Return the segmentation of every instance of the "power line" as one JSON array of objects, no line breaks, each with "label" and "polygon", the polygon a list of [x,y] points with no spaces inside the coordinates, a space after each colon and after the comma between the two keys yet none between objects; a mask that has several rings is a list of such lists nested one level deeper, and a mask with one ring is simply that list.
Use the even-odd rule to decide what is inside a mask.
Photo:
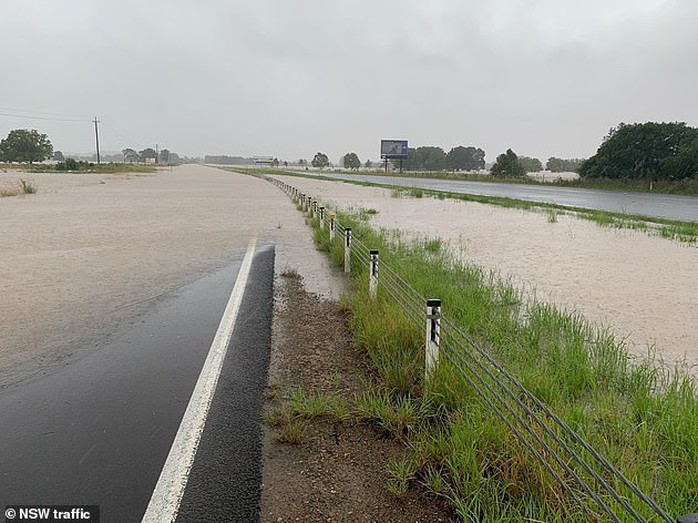
[{"label": "power line", "polygon": [[65,122],[90,122],[93,120],[87,119],[75,119],[47,117],[26,115],[13,114],[2,112],[0,112],[0,115],[4,116],[9,117],[32,120],[56,121]]},{"label": "power line", "polygon": [[124,146],[126,147],[130,145],[134,145],[145,149],[146,148],[151,146],[132,140],[131,140],[118,131],[103,120],[100,120],[100,123],[109,130],[121,139],[124,140]]},{"label": "power line", "polygon": [[33,115],[51,116],[58,117],[63,117],[79,119],[88,118],[91,116],[83,114],[63,113],[58,113],[41,111],[29,110],[0,106],[0,110],[5,111],[9,111],[13,113],[25,113]]},{"label": "power line", "polygon": [[95,127],[95,143],[97,151],[98,164],[100,155],[99,134],[97,127],[98,123],[104,126],[124,141],[124,146],[132,144],[138,147],[146,148],[151,146],[135,141],[131,140],[102,120],[84,115],[80,115],[27,110],[0,106],[0,116],[22,119],[76,123],[92,123]]}]

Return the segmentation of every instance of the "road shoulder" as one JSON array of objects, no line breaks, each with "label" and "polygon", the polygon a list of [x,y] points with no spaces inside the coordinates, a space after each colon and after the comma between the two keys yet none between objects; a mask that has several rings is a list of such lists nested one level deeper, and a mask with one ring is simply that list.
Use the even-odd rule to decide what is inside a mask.
[{"label": "road shoulder", "polygon": [[[403,456],[404,449],[399,442],[386,438],[380,430],[353,417],[340,421],[329,419],[314,420],[309,424],[300,444],[279,443],[279,429],[266,424],[264,430],[264,449],[263,490],[260,522],[304,521],[308,522],[403,521],[450,521],[449,512],[440,501],[423,494],[413,485],[403,497],[393,497],[386,488],[388,463]],[[300,277],[278,277],[276,283],[270,378],[265,409],[267,415],[288,400],[292,390],[302,390],[309,394],[321,392],[350,402],[362,389],[369,376],[369,363],[366,356],[355,348],[348,326],[348,313],[338,304],[306,292]]]},{"label": "road shoulder", "polygon": [[261,433],[260,424],[262,397],[266,382],[270,350],[274,264],[274,249],[266,246],[256,254],[226,357],[224,361],[206,423],[177,516],[177,521],[254,521],[258,520],[261,476]]}]

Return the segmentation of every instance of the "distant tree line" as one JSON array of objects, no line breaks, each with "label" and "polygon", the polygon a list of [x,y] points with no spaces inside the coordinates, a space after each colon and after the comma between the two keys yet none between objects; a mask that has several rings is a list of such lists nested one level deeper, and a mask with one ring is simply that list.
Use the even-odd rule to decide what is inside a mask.
[{"label": "distant tree line", "polygon": [[176,153],[172,152],[167,149],[163,149],[158,152],[152,148],[146,148],[140,151],[131,148],[127,148],[122,151],[122,156],[121,160],[125,163],[155,163],[167,165],[179,165],[185,163],[200,163],[199,158],[194,162],[187,158],[182,158]]},{"label": "distant tree line", "polygon": [[546,164],[546,169],[551,172],[557,173],[562,172],[578,172],[579,169],[584,160],[582,159],[563,159],[554,157],[550,157]]},{"label": "distant tree line", "polygon": [[414,171],[441,171],[445,170],[456,171],[471,171],[485,169],[485,153],[483,149],[476,147],[463,145],[454,147],[447,153],[441,147],[435,146],[422,146],[415,148],[409,148],[407,157],[403,162],[403,168]]},{"label": "distant tree line", "polygon": [[628,124],[622,123],[617,127],[610,130],[594,156],[583,162],[579,169],[579,174],[584,178],[634,179],[645,179],[651,182],[655,180],[675,181],[689,179],[698,179],[698,130],[681,122],[665,123],[648,122],[640,124]]}]

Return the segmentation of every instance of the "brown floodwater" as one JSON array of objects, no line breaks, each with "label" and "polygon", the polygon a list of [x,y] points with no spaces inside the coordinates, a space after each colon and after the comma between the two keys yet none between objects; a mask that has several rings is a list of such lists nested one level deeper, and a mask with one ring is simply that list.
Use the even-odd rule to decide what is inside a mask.
[{"label": "brown floodwater", "polygon": [[408,234],[444,239],[454,257],[496,272],[513,283],[527,295],[578,312],[598,325],[609,327],[619,339],[624,339],[631,353],[641,356],[656,348],[656,354],[669,363],[684,360],[691,366],[698,366],[698,248],[677,243],[638,231],[602,227],[594,223],[569,216],[559,215],[556,222],[550,222],[547,214],[462,201],[425,198],[394,198],[389,190],[342,183],[311,180],[293,177],[279,177],[304,191],[342,208],[372,208],[380,211],[370,219],[374,226],[401,230]]}]

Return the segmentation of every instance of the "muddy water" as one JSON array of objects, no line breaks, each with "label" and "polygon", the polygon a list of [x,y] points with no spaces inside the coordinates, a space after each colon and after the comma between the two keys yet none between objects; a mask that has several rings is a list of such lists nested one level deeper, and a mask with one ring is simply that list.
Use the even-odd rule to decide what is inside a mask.
[{"label": "muddy water", "polygon": [[341,280],[328,271],[326,258],[315,250],[304,219],[278,188],[253,177],[197,166],[184,166],[152,175],[137,175],[0,173],[0,187],[17,187],[22,179],[29,181],[39,190],[36,194],[0,198],[0,387],[58,362],[67,355],[94,348],[106,334],[153,307],[160,298],[241,258],[251,237],[258,236],[258,245],[276,244],[276,269],[292,268],[302,275],[308,291],[336,298],[341,290]]},{"label": "muddy water", "polygon": [[698,365],[698,248],[685,246],[639,232],[603,228],[591,222],[559,215],[556,223],[550,223],[546,214],[505,208],[468,202],[432,199],[394,198],[389,190],[287,177],[286,182],[343,208],[356,207],[374,208],[380,212],[371,219],[373,225],[446,240],[453,254],[471,263],[497,271],[531,295],[580,313],[598,324],[610,327],[620,338],[624,338],[632,353],[642,356],[655,346],[662,359],[672,362],[685,358],[689,365]]}]

